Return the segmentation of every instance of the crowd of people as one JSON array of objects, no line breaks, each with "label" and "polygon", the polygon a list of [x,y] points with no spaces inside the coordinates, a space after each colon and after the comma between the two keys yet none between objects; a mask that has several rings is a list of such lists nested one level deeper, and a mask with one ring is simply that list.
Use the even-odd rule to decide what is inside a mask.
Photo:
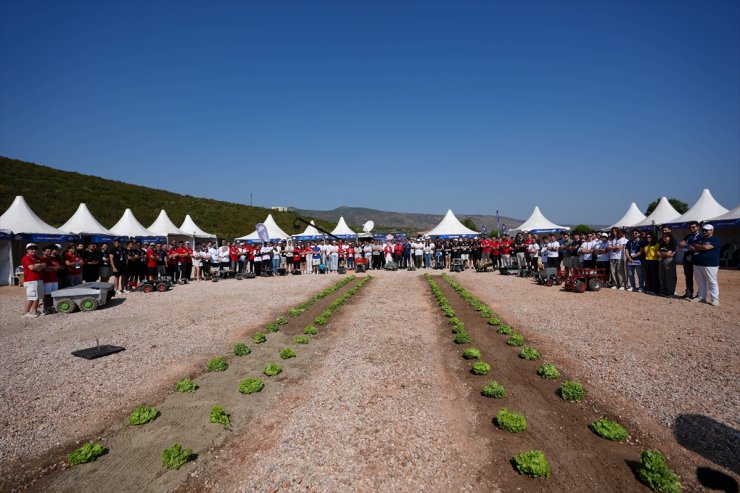
[{"label": "crowd of people", "polygon": [[[610,232],[570,233],[542,235],[519,233],[514,237],[440,239],[336,240],[301,241],[288,240],[249,244],[244,242],[212,241],[191,245],[189,241],[170,242],[122,242],[116,239],[112,244],[72,243],[64,251],[59,243],[43,246],[42,256],[37,256],[39,246],[29,242],[22,262],[27,298],[22,316],[34,318],[40,316],[39,305],[43,299],[43,314],[55,313],[50,293],[59,288],[97,281],[112,282],[118,293],[124,293],[141,282],[167,276],[177,282],[199,281],[223,274],[231,275],[251,273],[255,276],[271,276],[299,272],[303,274],[335,273],[344,270],[384,269],[390,266],[402,269],[498,269],[515,265],[537,271],[547,266],[561,270],[566,277],[572,269],[583,267],[600,268],[609,273],[611,288],[665,296],[676,296],[676,260],[681,257],[686,283],[684,298],[720,305],[717,273],[719,266],[720,244],[711,225],[691,222],[689,234],[677,242],[668,226],[663,226],[660,236],[652,231],[633,230],[629,232],[613,227]],[[694,278],[698,289],[694,295]]]}]

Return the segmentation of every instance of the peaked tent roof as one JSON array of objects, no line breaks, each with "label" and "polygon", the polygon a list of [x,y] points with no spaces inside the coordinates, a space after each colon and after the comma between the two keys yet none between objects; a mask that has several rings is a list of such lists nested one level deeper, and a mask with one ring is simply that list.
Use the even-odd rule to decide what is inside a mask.
[{"label": "peaked tent roof", "polygon": [[[286,239],[290,236],[282,230],[273,219],[272,214],[268,214],[267,218],[265,219],[264,224],[267,230],[269,239],[271,240],[282,240]],[[236,238],[236,240],[251,242],[257,242],[261,241],[258,234],[257,229],[251,233],[242,237]]]},{"label": "peaked tent roof", "polygon": [[131,237],[155,237],[159,235],[143,227],[133,214],[130,208],[127,208],[119,220],[110,230],[115,235]]},{"label": "peaked tent roof", "polygon": [[685,213],[670,223],[676,225],[693,221],[701,222],[716,216],[727,213],[728,209],[719,204],[713,197],[708,189],[703,189],[703,190],[699,197],[692,207]]},{"label": "peaked tent roof", "polygon": [[643,220],[631,226],[634,227],[647,227],[655,225],[661,225],[675,221],[675,220],[682,215],[676,211],[669,202],[667,198],[663,196],[654,210],[650,215]]},{"label": "peaked tent roof", "polygon": [[621,219],[609,227],[609,229],[615,227],[620,228],[626,228],[630,227],[639,222],[645,219],[646,217],[639,209],[635,202],[632,202],[629,207],[627,211]]},{"label": "peaked tent roof", "polygon": [[535,206],[534,210],[527,220],[517,228],[513,228],[511,231],[525,231],[533,233],[545,233],[563,231],[569,230],[571,228],[557,225],[548,220],[541,212],[538,206]]},{"label": "peaked tent roof", "polygon": [[198,227],[189,214],[187,214],[182,224],[179,229],[186,233],[192,236],[202,238],[216,238],[216,235],[204,232],[203,230]]},{"label": "peaked tent roof", "polygon": [[705,221],[710,223],[716,227],[724,227],[731,226],[740,225],[740,205],[727,212],[716,217],[711,218]]},{"label": "peaked tent roof", "polygon": [[170,219],[163,208],[154,222],[152,223],[148,229],[154,233],[161,236],[179,235],[186,236],[190,236],[189,234],[179,229],[175,225]]},{"label": "peaked tent roof", "polygon": [[40,234],[63,235],[62,231],[49,225],[39,218],[33,211],[22,196],[18,195],[8,209],[0,217],[0,229],[4,229],[9,230],[16,234]]},{"label": "peaked tent roof", "polygon": [[106,235],[113,236],[113,233],[99,223],[89,210],[85,203],[80,203],[79,207],[70,219],[58,229],[66,233],[95,235]]},{"label": "peaked tent roof", "polygon": [[345,238],[348,237],[355,237],[358,235],[354,231],[349,228],[344,219],[342,215],[338,222],[336,227],[331,232],[332,235]]},{"label": "peaked tent roof", "polygon": [[316,229],[314,220],[311,220],[310,223],[302,233],[297,235],[293,235],[293,238],[300,240],[307,240],[314,239],[323,238],[323,234]]},{"label": "peaked tent roof", "polygon": [[447,213],[435,228],[434,228],[425,234],[429,236],[445,237],[466,236],[476,236],[481,233],[472,230],[463,225],[456,217],[453,213],[451,209],[448,209]]}]

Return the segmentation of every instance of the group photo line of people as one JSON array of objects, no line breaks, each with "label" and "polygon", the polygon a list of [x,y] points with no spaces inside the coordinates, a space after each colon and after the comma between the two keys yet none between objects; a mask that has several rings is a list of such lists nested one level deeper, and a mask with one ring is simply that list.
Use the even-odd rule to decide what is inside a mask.
[{"label": "group photo line of people", "polygon": [[[125,293],[141,282],[167,276],[175,282],[183,283],[244,274],[259,277],[302,273],[307,275],[385,269],[434,269],[492,271],[513,266],[530,269],[534,274],[546,267],[557,269],[566,277],[574,269],[585,267],[601,269],[608,273],[610,288],[667,297],[676,296],[677,262],[682,263],[686,288],[682,298],[719,305],[719,288],[717,277],[720,261],[720,243],[711,224],[701,225],[694,220],[688,226],[690,231],[680,239],[675,238],[669,225],[649,230],[611,228],[609,232],[541,234],[519,232],[512,238],[507,235],[472,238],[436,238],[338,239],[300,241],[292,239],[252,243],[221,240],[193,244],[189,241],[156,242],[115,240],[111,243],[72,243],[63,249],[61,244],[38,245],[29,242],[22,263],[27,299],[22,316],[31,317],[55,313],[51,293],[57,289],[89,282],[112,282],[117,293]],[[43,312],[37,310],[43,302]]]}]

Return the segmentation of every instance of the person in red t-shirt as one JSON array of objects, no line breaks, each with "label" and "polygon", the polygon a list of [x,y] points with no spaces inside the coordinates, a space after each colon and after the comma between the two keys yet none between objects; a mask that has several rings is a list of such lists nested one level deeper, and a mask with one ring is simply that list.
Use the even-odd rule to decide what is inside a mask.
[{"label": "person in red t-shirt", "polygon": [[501,261],[500,252],[501,245],[500,243],[500,239],[498,237],[490,239],[491,253],[491,257],[493,264],[494,269],[499,269]]},{"label": "person in red t-shirt", "polygon": [[184,245],[183,241],[179,241],[176,248],[172,251],[173,253],[173,261],[175,262],[176,268],[174,280],[178,281],[182,280],[185,276],[185,258],[187,255],[187,250]]},{"label": "person in red t-shirt", "polygon": [[52,292],[58,289],[58,274],[59,270],[64,268],[59,261],[55,251],[56,249],[55,245],[49,245],[44,248],[43,256],[40,260],[46,265],[42,275],[44,285],[43,296],[44,315],[48,315],[54,313],[53,302],[51,295]]},{"label": "person in red t-shirt", "polygon": [[485,237],[480,241],[481,255],[481,261],[484,268],[491,263],[491,253],[492,247],[490,238]]},{"label": "person in red t-shirt", "polygon": [[43,295],[43,272],[47,265],[36,256],[38,245],[29,242],[26,246],[26,255],[22,258],[22,263],[24,278],[24,286],[26,290],[26,299],[22,316],[30,318],[35,318],[39,316],[38,308],[39,302]]},{"label": "person in red t-shirt", "polygon": [[506,267],[511,265],[511,249],[512,241],[509,239],[507,234],[504,234],[502,239],[500,243],[501,254],[501,258],[502,266]]},{"label": "person in red t-shirt", "polygon": [[82,266],[84,265],[84,261],[78,254],[75,245],[71,244],[68,249],[63,258],[66,268],[67,273],[65,278],[67,286],[74,286],[82,283]]},{"label": "person in red t-shirt", "polygon": [[189,241],[185,241],[184,256],[182,257],[182,261],[184,264],[184,273],[186,282],[191,280],[193,263],[193,254],[194,252],[192,248]]},{"label": "person in red t-shirt", "polygon": [[148,280],[155,280],[158,274],[158,267],[157,263],[158,259],[158,255],[155,248],[154,243],[153,243],[148,246],[146,251],[147,263],[147,274]]}]

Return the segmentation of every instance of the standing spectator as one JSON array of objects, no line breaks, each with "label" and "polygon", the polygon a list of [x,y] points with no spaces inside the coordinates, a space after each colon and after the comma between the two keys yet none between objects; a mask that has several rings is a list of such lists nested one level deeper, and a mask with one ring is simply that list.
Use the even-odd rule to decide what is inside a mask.
[{"label": "standing spectator", "polygon": [[511,251],[512,241],[509,239],[508,234],[503,234],[500,243],[500,248],[501,260],[502,266],[506,267],[511,266]]},{"label": "standing spectator", "polygon": [[676,279],[676,273],[675,254],[677,246],[675,241],[671,233],[671,229],[664,226],[662,230],[663,235],[659,243],[659,248],[658,253],[660,258],[659,262],[659,280],[661,288],[659,295],[665,297],[672,297],[675,295]]},{"label": "standing spectator", "polygon": [[566,265],[566,277],[570,274],[571,269],[581,268],[580,262],[580,258],[578,254],[578,251],[582,243],[581,234],[575,233],[571,242],[568,248],[570,252],[570,263]]},{"label": "standing spectator", "polygon": [[586,235],[579,248],[578,253],[580,257],[580,262],[583,267],[588,268],[592,268],[596,266],[595,246],[594,233],[592,232]]},{"label": "standing spectator", "polygon": [[84,264],[84,260],[78,255],[78,251],[73,243],[71,244],[63,258],[67,273],[66,278],[67,286],[75,286],[82,283],[82,267]]},{"label": "standing spectator", "polygon": [[194,252],[191,246],[189,241],[186,240],[184,250],[185,250],[185,254],[183,258],[184,268],[184,273],[186,282],[190,281],[192,274],[193,254]]},{"label": "standing spectator", "polygon": [[559,252],[560,248],[560,244],[557,240],[555,235],[551,234],[549,237],[549,240],[546,245],[547,253],[547,267],[554,268],[559,271],[560,256]]},{"label": "standing spectator", "polygon": [[121,244],[120,239],[114,239],[113,247],[109,254],[109,257],[112,271],[111,274],[114,278],[114,290],[119,293],[123,293],[127,286],[127,275],[128,257],[126,249]]},{"label": "standing spectator", "polygon": [[560,260],[562,263],[563,270],[565,271],[566,276],[570,269],[571,265],[572,252],[571,247],[574,241],[570,239],[570,234],[566,232],[562,234],[562,235],[559,241],[560,245],[559,252],[560,256]]},{"label": "standing spectator", "polygon": [[539,270],[538,266],[539,262],[538,259],[539,255],[540,247],[539,243],[533,238],[528,239],[532,241],[527,245],[527,251],[532,267],[533,272],[537,273]]},{"label": "standing spectator", "polygon": [[626,290],[627,286],[624,250],[628,241],[624,236],[623,231],[616,227],[611,229],[611,236],[608,247],[609,253],[609,266],[610,278],[612,285],[612,289]]},{"label": "standing spectator", "polygon": [[696,243],[701,239],[701,233],[698,221],[691,221],[689,224],[689,232],[680,243],[679,247],[683,249],[683,259],[682,263],[686,287],[683,298],[690,299],[694,298],[694,278],[692,257],[693,253],[688,250],[689,245]]},{"label": "standing spectator", "polygon": [[714,234],[714,227],[710,224],[705,224],[702,228],[702,237],[696,242],[691,244],[688,249],[692,254],[692,260],[698,286],[698,296],[691,301],[709,302],[708,295],[712,298],[711,304],[714,306],[719,306],[719,288],[717,277],[719,266],[721,241]]},{"label": "standing spectator", "polygon": [[43,256],[41,260],[45,265],[42,275],[43,281],[43,315],[52,315],[55,311],[51,294],[54,291],[58,289],[58,272],[64,268],[58,258],[58,255],[54,255],[55,249],[55,245],[49,245],[44,248]]},{"label": "standing spectator", "polygon": [[272,242],[272,269],[273,275],[278,275],[280,267],[281,259],[281,245],[277,242]]},{"label": "standing spectator", "polygon": [[410,242],[405,237],[402,247],[402,253],[403,259],[402,268],[408,268],[412,266],[411,262],[412,254],[412,247]]},{"label": "standing spectator", "polygon": [[204,247],[202,243],[195,247],[195,248],[192,252],[192,267],[193,271],[192,273],[194,280],[198,281],[202,280],[202,274],[201,276],[204,254]]},{"label": "standing spectator", "polygon": [[433,244],[429,240],[425,240],[423,245],[424,265],[424,269],[431,269],[431,265],[433,250]]},{"label": "standing spectator", "polygon": [[604,269],[604,273],[609,271],[609,253],[608,249],[609,241],[609,234],[602,232],[599,237],[596,241],[595,249],[596,257],[596,268]]},{"label": "standing spectator", "polygon": [[[24,277],[24,287],[26,291],[26,299],[22,316],[29,318],[38,318],[41,314],[38,310],[39,303],[43,296],[44,292],[44,288],[43,273],[47,266],[36,254],[38,247],[35,243],[28,243],[26,246],[26,254],[21,261],[22,265]],[[70,245],[70,250],[74,253],[74,245]]]},{"label": "standing spectator", "polygon": [[228,242],[229,252],[229,260],[230,268],[233,273],[238,271],[239,255],[239,250],[235,242]]},{"label": "standing spectator", "polygon": [[421,238],[417,238],[417,239],[412,245],[414,252],[415,267],[419,269],[423,267],[423,247],[424,245]]},{"label": "standing spectator", "polygon": [[[491,263],[491,239],[485,235],[480,241],[481,261],[482,267],[485,268]],[[521,235],[517,235],[517,239],[519,239]]]},{"label": "standing spectator", "polygon": [[399,268],[404,268],[403,259],[403,245],[401,241],[396,241],[393,246],[393,257],[395,262]]},{"label": "standing spectator", "polygon": [[[630,291],[644,292],[644,273],[643,269],[644,249],[644,243],[640,236],[639,230],[632,230],[632,237],[625,246],[624,254],[627,262],[628,278],[631,286]],[[637,275],[637,284],[634,276]]]},{"label": "standing spectator", "polygon": [[262,243],[256,243],[252,249],[253,261],[254,270],[255,276],[261,276],[263,267],[262,262]]},{"label": "standing spectator", "polygon": [[647,294],[656,294],[660,292],[659,276],[658,272],[659,266],[658,266],[660,258],[658,251],[659,251],[659,242],[657,241],[653,232],[647,232],[645,236],[645,240],[643,249],[645,262],[644,272],[646,281],[645,285]]},{"label": "standing spectator", "polygon": [[84,261],[83,272],[83,282],[97,282],[99,275],[101,254],[97,249],[97,245],[94,243],[90,243],[86,249],[82,253],[82,257]]},{"label": "standing spectator", "polygon": [[153,243],[147,245],[144,245],[148,247],[146,251],[147,263],[147,276],[148,280],[155,280],[158,274],[158,264],[159,256],[157,252],[157,246]]},{"label": "standing spectator", "polygon": [[108,282],[111,274],[110,259],[110,254],[107,243],[102,243],[100,250],[100,263],[99,274],[101,282]]}]

